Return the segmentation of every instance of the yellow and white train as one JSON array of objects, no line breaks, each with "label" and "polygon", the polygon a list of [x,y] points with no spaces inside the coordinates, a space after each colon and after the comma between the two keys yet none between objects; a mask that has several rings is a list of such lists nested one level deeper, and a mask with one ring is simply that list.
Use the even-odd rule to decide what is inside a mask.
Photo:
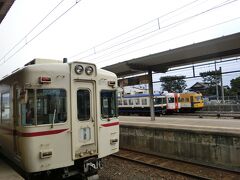
[{"label": "yellow and white train", "polygon": [[117,111],[117,79],[116,75],[110,72],[96,68],[94,64],[79,62],[64,63],[60,61],[44,59],[34,59],[22,68],[17,70],[10,75],[3,78],[0,82],[0,151],[22,169],[28,175],[25,177],[34,177],[35,174],[48,174],[51,172],[57,172],[63,177],[67,177],[79,173],[86,177],[96,176],[98,169],[102,167],[101,158],[119,151],[119,121]]}]

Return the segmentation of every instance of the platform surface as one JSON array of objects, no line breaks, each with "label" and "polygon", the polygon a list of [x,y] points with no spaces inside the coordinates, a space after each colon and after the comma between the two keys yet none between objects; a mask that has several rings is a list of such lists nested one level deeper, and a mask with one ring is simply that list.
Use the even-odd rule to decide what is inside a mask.
[{"label": "platform surface", "polygon": [[0,155],[0,180],[23,180],[24,178],[22,177],[4,161]]},{"label": "platform surface", "polygon": [[240,135],[240,119],[234,119],[228,118],[230,119],[224,118],[225,119],[213,118],[209,118],[187,117],[180,117],[182,116],[176,117],[166,116],[156,117],[154,121],[151,120],[151,117],[133,116],[121,116],[119,117],[120,121],[120,125],[131,125],[149,127],[155,127],[164,128],[175,129],[194,130],[212,132],[231,133]]}]

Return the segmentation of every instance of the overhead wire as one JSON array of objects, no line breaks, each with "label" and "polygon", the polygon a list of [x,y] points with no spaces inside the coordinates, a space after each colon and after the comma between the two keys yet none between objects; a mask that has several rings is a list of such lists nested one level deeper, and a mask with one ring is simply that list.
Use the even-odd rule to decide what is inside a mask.
[{"label": "overhead wire", "polygon": [[[175,27],[181,23],[183,23],[188,20],[196,17],[203,14],[212,11],[210,10],[214,10],[225,5],[226,5],[227,1],[230,1],[228,0],[227,0],[225,4],[218,5],[214,7],[200,13],[198,13],[194,15],[183,19],[179,21],[175,22],[171,24],[161,28],[161,29],[168,28]],[[132,43],[132,44],[127,46],[126,48],[130,46],[134,45],[137,43]],[[116,51],[118,52],[120,52],[118,51],[123,49],[124,48],[120,48],[120,49],[115,50],[116,53]],[[148,34],[156,32],[157,30],[153,31]],[[101,61],[97,62],[97,63],[105,61],[104,59],[103,61]],[[92,60],[98,59],[98,57],[97,57]],[[238,1],[236,0],[232,1],[231,3],[235,1]],[[146,34],[142,35],[145,36],[146,36]],[[142,50],[143,50],[143,48],[139,49]],[[158,33],[162,33],[161,31]],[[109,55],[108,53],[106,56]],[[100,57],[103,58],[103,56]],[[157,34],[153,35],[154,36]],[[152,38],[151,36],[150,38]],[[126,55],[125,53],[124,55]]]},{"label": "overhead wire", "polygon": [[26,39],[26,37],[32,33],[46,18],[47,20],[48,15],[49,17],[51,13],[52,15],[52,11],[53,13],[65,0],[61,0],[55,7],[54,5],[54,8],[48,13],[34,26],[27,34],[23,36],[24,37],[20,39],[9,51],[3,55],[3,56],[0,60],[0,62],[11,52],[22,42]]},{"label": "overhead wire", "polygon": [[103,61],[96,62],[96,64],[103,62],[109,61],[113,59],[121,57],[135,52],[142,51],[142,50],[150,48],[155,46],[161,44],[174,40],[185,37],[186,36],[202,31],[218,26],[224,24],[240,19],[240,15],[239,17],[235,18],[219,23],[206,27],[187,33],[177,36],[168,39],[151,45],[147,46],[134,50],[130,51],[126,53],[115,56],[114,57],[102,60]]},{"label": "overhead wire", "polygon": [[[145,40],[153,37],[157,35],[159,34],[157,33],[162,33],[183,23],[184,23],[189,20],[216,9],[233,2],[238,0],[232,0],[229,2],[230,0],[228,0],[224,2],[206,10],[188,17],[183,19],[176,22],[174,22],[164,27],[161,27],[161,29],[155,29],[149,32],[138,36],[128,40],[115,45],[109,48],[110,49],[114,47],[116,47],[125,43],[127,43],[129,42],[145,36],[153,34],[151,37],[147,37],[144,39],[138,40],[137,42],[133,42],[133,43],[123,47],[121,47],[110,52],[108,52],[103,55],[93,58],[88,61],[90,61],[103,58],[110,55],[125,49],[138,43]],[[85,56],[84,58],[90,57],[93,55],[87,55],[89,56]],[[99,63],[105,61],[104,59],[103,61],[96,62]],[[109,49],[104,49],[104,51],[107,51]],[[166,29],[164,32],[163,30],[166,28]],[[157,32],[156,33],[156,34],[153,33]],[[93,54],[96,55],[96,54],[97,53]],[[110,59],[112,59],[111,57]],[[107,59],[106,61],[108,61]],[[155,20],[156,22],[156,19]]]},{"label": "overhead wire", "polygon": [[85,53],[86,52],[102,45],[114,40],[127,34],[135,30],[140,28],[157,20],[158,19],[162,18],[179,10],[191,5],[196,2],[200,0],[195,0],[182,6],[178,8],[163,15],[159,17],[149,21],[145,23],[130,30],[117,36],[112,38],[108,40],[98,44],[86,50],[80,52],[68,57],[70,59],[71,59],[80,55],[81,54]]},{"label": "overhead wire", "polygon": [[32,38],[22,46],[13,53],[15,54],[13,54],[6,59],[1,63],[0,64],[0,65],[5,63],[18,53],[20,51],[29,43],[33,41],[35,39],[41,34],[45,31],[58,20],[68,12],[82,0],[76,0],[74,4],[71,6],[65,11],[61,14],[55,19],[50,23],[43,29]]}]

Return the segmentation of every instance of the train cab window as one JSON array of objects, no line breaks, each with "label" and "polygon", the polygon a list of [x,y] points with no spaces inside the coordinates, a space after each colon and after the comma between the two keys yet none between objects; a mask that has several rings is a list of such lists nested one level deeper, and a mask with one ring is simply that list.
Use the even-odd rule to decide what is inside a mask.
[{"label": "train cab window", "polygon": [[174,103],[174,98],[172,97],[168,97],[168,103]]},{"label": "train cab window", "polygon": [[117,116],[117,112],[116,95],[116,91],[111,91],[103,90],[105,91],[101,91],[101,117],[104,118],[110,118],[115,117]]},{"label": "train cab window", "polygon": [[196,101],[198,101],[198,102],[202,100],[202,96],[196,96],[195,99],[196,97]]},{"label": "train cab window", "polygon": [[65,122],[67,118],[66,105],[66,91],[62,89],[38,89],[37,92],[37,124],[39,125],[44,124],[61,123]]},{"label": "train cab window", "polygon": [[1,96],[1,115],[2,123],[3,123],[10,120],[10,93],[8,92],[6,93],[2,93]]},{"label": "train cab window", "polygon": [[78,113],[77,111],[78,116],[78,120],[81,121],[89,120],[90,118],[90,91],[85,89],[82,89],[77,91],[77,105]]},{"label": "train cab window", "polygon": [[159,97],[161,98],[155,98],[154,100],[154,104],[157,105],[162,104],[166,104],[166,99],[163,97]]},{"label": "train cab window", "polygon": [[153,101],[155,105],[162,104],[162,102],[161,98],[154,98]]}]

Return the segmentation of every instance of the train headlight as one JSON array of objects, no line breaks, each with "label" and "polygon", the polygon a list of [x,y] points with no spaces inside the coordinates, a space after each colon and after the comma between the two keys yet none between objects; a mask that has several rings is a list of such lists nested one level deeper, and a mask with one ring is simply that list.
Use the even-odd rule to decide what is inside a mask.
[{"label": "train headlight", "polygon": [[89,66],[88,65],[85,69],[85,71],[87,75],[91,75],[93,72],[93,67]]},{"label": "train headlight", "polygon": [[84,69],[82,65],[76,65],[75,68],[75,73],[79,75],[82,74],[82,73]]}]

